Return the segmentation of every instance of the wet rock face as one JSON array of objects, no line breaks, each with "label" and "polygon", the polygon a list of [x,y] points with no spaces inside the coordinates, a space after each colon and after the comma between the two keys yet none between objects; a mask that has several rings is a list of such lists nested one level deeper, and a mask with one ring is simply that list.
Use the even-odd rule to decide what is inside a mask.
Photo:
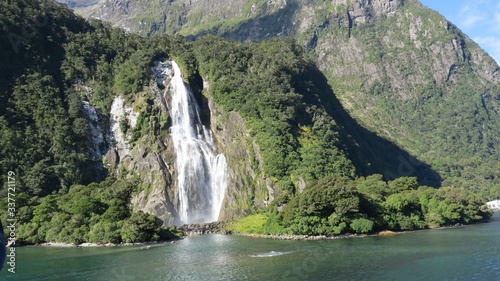
[{"label": "wet rock face", "polygon": [[[157,78],[151,82],[144,92],[136,94],[131,98],[115,97],[108,116],[99,114],[89,102],[82,101],[82,106],[89,124],[89,138],[92,142],[92,159],[103,162],[110,175],[120,178],[140,177],[140,185],[130,201],[134,211],[142,211],[155,215],[163,226],[179,225],[179,199],[177,195],[174,145],[170,133],[170,108],[171,100],[168,89],[172,73],[164,70],[165,66],[152,69]],[[218,220],[228,220],[250,214],[254,206],[265,207],[276,195],[278,191],[273,181],[268,179],[261,173],[262,163],[258,147],[253,140],[245,126],[245,121],[235,112],[226,112],[211,100],[208,94],[209,84],[203,84],[205,96],[196,97],[203,101],[202,110],[208,112],[203,123],[211,130],[218,153],[223,153],[228,159],[228,181],[223,203]],[[146,132],[137,136],[137,131]]]},{"label": "wet rock face", "polygon": [[204,86],[206,97],[206,105],[210,113],[210,123],[215,141],[219,151],[225,155],[228,165],[228,178],[226,194],[219,218],[222,221],[244,216],[250,214],[253,207],[266,207],[274,198],[279,192],[277,187],[273,181],[265,177],[262,172],[262,159],[260,155],[260,149],[250,135],[249,131],[246,127],[244,119],[236,112],[227,112],[215,103],[213,101],[208,94],[209,84],[205,81]]},{"label": "wet rock face", "polygon": [[91,149],[89,152],[89,159],[96,161],[100,161],[104,156],[110,148],[111,140],[111,134],[106,117],[99,113],[95,107],[86,100],[82,100],[82,110],[86,117],[89,130],[89,139],[91,143]]},{"label": "wet rock face", "polygon": [[186,235],[192,235],[215,234],[231,234],[231,231],[227,230],[227,227],[225,222],[224,222],[219,221],[210,223],[194,224],[186,224],[179,227],[177,228],[183,231]]},{"label": "wet rock face", "polygon": [[[208,94],[209,83],[204,83],[204,104],[201,104],[202,110],[210,112],[208,126],[212,132],[215,144],[219,153],[224,153],[228,164],[227,188],[220,214],[218,220],[228,220],[250,214],[253,206],[265,207],[277,196],[279,191],[272,180],[268,179],[261,173],[262,163],[259,148],[250,136],[242,117],[235,112],[226,112],[212,100]],[[131,174],[143,174],[144,182],[149,188],[135,195],[132,201],[134,208],[153,214],[162,220],[164,225],[176,225],[178,200],[175,194],[175,183],[176,173],[174,167],[175,156],[172,142],[167,129],[163,132],[163,136],[152,144],[157,146],[158,151],[153,153],[147,153],[151,144],[147,145],[140,140],[131,151],[131,160],[121,164]],[[157,100],[154,104],[159,107],[170,102]],[[168,114],[167,106],[164,113]]]}]

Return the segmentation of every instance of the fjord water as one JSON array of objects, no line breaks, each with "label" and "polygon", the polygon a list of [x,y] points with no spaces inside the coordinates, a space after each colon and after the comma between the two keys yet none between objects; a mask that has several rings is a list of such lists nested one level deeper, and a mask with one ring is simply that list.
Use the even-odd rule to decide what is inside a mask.
[{"label": "fjord water", "polygon": [[192,94],[184,83],[179,66],[175,61],[170,61],[174,73],[170,84],[171,88],[167,89],[166,93],[171,93],[171,104],[170,113],[172,120],[171,132],[176,158],[175,164],[177,173],[177,193],[179,205],[177,209],[179,213],[180,224],[212,222],[217,220],[225,193],[227,181],[227,164],[223,154],[217,154],[210,130],[203,126],[200,118],[198,106]]},{"label": "fjord water", "polygon": [[355,238],[315,241],[288,241],[225,235],[210,235],[191,237],[172,243],[133,246],[98,248],[72,248],[26,247],[16,248],[16,274],[7,273],[5,269],[0,274],[0,280],[110,280],[114,281],[141,280],[329,280],[499,280],[500,264],[500,213],[497,212],[491,222],[462,227],[411,232],[388,237],[375,237]]}]

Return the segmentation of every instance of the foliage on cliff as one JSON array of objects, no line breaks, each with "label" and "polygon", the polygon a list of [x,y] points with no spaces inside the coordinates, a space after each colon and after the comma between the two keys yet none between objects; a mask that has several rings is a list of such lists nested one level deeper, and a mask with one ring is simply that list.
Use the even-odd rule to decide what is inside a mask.
[{"label": "foliage on cliff", "polygon": [[[82,185],[73,185],[67,193],[52,194],[44,197],[38,205],[27,204],[19,208],[16,217],[20,226],[16,234],[18,242],[25,243],[59,242],[74,243],[90,242],[95,243],[107,243],[136,242],[166,240],[182,237],[182,232],[172,228],[162,228],[157,226],[155,216],[141,212],[132,212],[129,207],[131,194],[140,186],[138,179],[119,180],[109,178],[100,183],[93,183],[86,186]],[[22,193],[17,196],[19,205],[19,200],[34,201],[26,193]]]},{"label": "foliage on cliff", "polygon": [[237,44],[209,35],[194,43],[194,50],[200,66],[200,74],[213,84],[210,89],[210,94],[216,102],[228,111],[235,110],[244,117],[261,149],[266,174],[279,180],[302,177],[308,180],[320,178],[332,174],[355,177],[355,170],[344,149],[338,126],[333,117],[328,114],[318,100],[320,93],[316,82],[315,67],[312,61],[306,58],[303,49],[287,38],[280,38],[253,45]]}]

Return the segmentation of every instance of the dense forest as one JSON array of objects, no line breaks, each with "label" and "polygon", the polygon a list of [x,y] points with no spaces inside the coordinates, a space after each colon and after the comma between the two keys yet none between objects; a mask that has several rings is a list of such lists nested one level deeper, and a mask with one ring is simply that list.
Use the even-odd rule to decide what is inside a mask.
[{"label": "dense forest", "polygon": [[[227,111],[235,111],[244,118],[252,137],[260,148],[263,164],[260,171],[277,184],[281,194],[265,208],[253,207],[254,214],[246,219],[261,222],[258,233],[338,234],[349,232],[364,233],[385,229],[402,230],[419,229],[451,224],[483,221],[491,216],[481,197],[469,191],[457,188],[437,188],[424,185],[439,183],[439,176],[423,163],[415,164],[418,177],[383,178],[382,174],[399,169],[397,155],[411,156],[395,145],[363,129],[343,110],[326,80],[304,49],[292,39],[281,37],[254,44],[235,43],[211,35],[189,43],[180,36],[156,36],[149,39],[127,33],[96,20],[85,21],[60,4],[49,1],[16,0],[1,2],[0,31],[0,169],[3,186],[0,197],[8,198],[8,171],[14,172],[16,181],[15,200],[18,241],[28,243],[51,241],[72,242],[131,242],[168,239],[182,235],[175,228],[160,227],[153,215],[134,211],[130,204],[131,197],[143,188],[139,179],[132,177],[117,178],[99,162],[90,158],[91,142],[89,125],[82,108],[82,101],[89,101],[104,115],[109,115],[112,100],[118,94],[130,100],[154,79],[150,67],[155,60],[162,58],[175,59],[182,67],[186,81],[198,97],[205,95]],[[169,128],[149,127],[155,117],[144,100],[147,114],[141,115],[138,127],[134,128],[132,142],[144,134],[156,134]],[[4,221],[10,216],[7,199],[0,201],[0,218]],[[298,189],[297,178],[304,178],[309,183],[303,191]],[[93,89],[91,96],[77,90],[83,84]],[[202,77],[211,84],[208,91],[201,86]],[[237,224],[244,227],[245,220]]]},{"label": "dense forest", "polygon": [[[76,77],[88,81],[95,91],[90,101],[107,113],[115,93],[138,91],[151,75],[147,67],[155,54],[147,51],[154,49],[145,39],[138,36],[126,35],[122,30],[112,29],[99,22],[85,22],[62,5],[49,1],[28,1],[4,1],[0,2],[1,10],[2,43],[0,50],[2,55],[0,93],[0,163],[3,185],[2,198],[7,198],[7,172],[15,172],[16,187],[14,195],[17,224],[17,238],[19,242],[36,243],[47,241],[78,242],[132,242],[165,239],[180,236],[179,232],[171,228],[160,228],[152,215],[132,211],[129,204],[131,195],[139,185],[135,179],[115,179],[108,176],[101,164],[90,159],[89,154],[91,148],[88,123],[82,110],[81,96],[74,87]],[[1,200],[3,222],[8,218],[8,200]]]},{"label": "dense forest", "polygon": [[384,230],[393,230],[400,231],[433,228],[445,225],[465,224],[482,220],[489,215],[490,211],[485,207],[483,201],[471,192],[461,189],[447,187],[438,189],[419,185],[415,178],[408,178],[402,177],[386,183],[379,174],[350,180],[342,177],[328,176],[312,184],[299,196],[294,196],[287,194],[275,199],[267,211],[237,220],[228,227],[232,231],[244,233],[267,234],[333,235],[348,233],[364,234]]}]

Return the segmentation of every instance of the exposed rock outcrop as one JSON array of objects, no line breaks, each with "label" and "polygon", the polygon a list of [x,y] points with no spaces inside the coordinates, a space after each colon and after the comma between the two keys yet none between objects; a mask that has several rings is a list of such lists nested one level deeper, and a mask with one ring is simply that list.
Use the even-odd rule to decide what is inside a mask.
[{"label": "exposed rock outcrop", "polygon": [[[135,211],[142,211],[155,215],[165,227],[179,223],[178,207],[180,202],[176,192],[175,154],[169,130],[170,122],[169,110],[170,98],[168,91],[172,73],[167,71],[161,73],[153,67],[156,77],[144,91],[127,98],[116,96],[112,104],[109,118],[97,114],[94,107],[87,101],[82,102],[91,130],[95,157],[102,159],[106,167],[111,174],[120,178],[136,177],[140,178],[140,185],[132,197],[131,203]],[[196,98],[205,102],[201,105],[209,114],[207,124],[211,130],[219,152],[224,154],[228,162],[228,185],[219,220],[228,220],[250,214],[255,207],[265,207],[276,196],[278,191],[274,182],[262,174],[262,160],[260,156],[259,148],[251,137],[243,119],[235,112],[226,112],[212,100],[208,93],[209,84],[204,82],[204,96]],[[102,128],[103,124],[108,124],[109,128]],[[105,119],[98,122],[96,118]]]},{"label": "exposed rock outcrop", "polygon": [[186,224],[179,227],[177,228],[183,231],[186,235],[192,235],[215,234],[231,234],[231,231],[227,230],[227,227],[226,222],[221,221],[217,221],[217,222],[197,224]]},{"label": "exposed rock outcrop", "polygon": [[224,153],[228,162],[228,185],[225,200],[220,215],[219,220],[227,220],[249,214],[254,206],[261,207],[267,206],[274,198],[278,192],[277,187],[273,181],[265,177],[262,172],[262,161],[259,148],[250,135],[249,130],[246,128],[244,119],[236,112],[227,112],[215,103],[213,101],[208,94],[209,83],[205,82],[204,86],[207,97],[207,103],[210,113],[211,128],[219,150]]},{"label": "exposed rock outcrop", "polygon": [[[176,218],[175,206],[176,202],[173,189],[174,157],[171,141],[168,137],[168,132],[162,132],[158,136],[154,133],[142,136],[131,143],[132,131],[136,129],[138,116],[145,111],[144,105],[148,104],[147,100],[152,101],[149,110],[156,113],[155,118],[148,119],[146,124],[140,124],[149,128],[160,128],[167,131],[168,113],[165,98],[156,83],[151,83],[146,92],[137,95],[133,102],[126,102],[122,97],[115,97],[110,116],[113,135],[113,145],[105,157],[105,162],[110,171],[118,177],[139,177],[142,183],[137,193],[133,195],[131,202],[135,211],[142,211],[153,214],[161,220],[164,226],[173,225]],[[123,132],[124,126],[128,126],[127,132]]]}]

